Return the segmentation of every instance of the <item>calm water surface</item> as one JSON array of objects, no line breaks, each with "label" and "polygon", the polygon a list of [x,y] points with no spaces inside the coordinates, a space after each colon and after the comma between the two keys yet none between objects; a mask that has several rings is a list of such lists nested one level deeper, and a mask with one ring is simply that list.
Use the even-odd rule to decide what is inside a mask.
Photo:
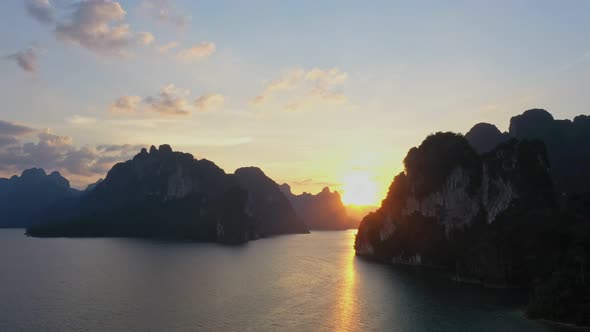
[{"label": "calm water surface", "polygon": [[0,331],[115,331],[124,330],[147,331],[193,330],[214,331],[411,331],[555,331],[554,327],[525,319],[520,310],[522,297],[516,298],[507,291],[457,285],[440,277],[425,273],[366,262],[354,257],[353,244],[355,231],[325,232],[263,239],[238,247],[193,243],[175,243],[130,239],[41,239],[24,237],[23,230],[0,230]]}]

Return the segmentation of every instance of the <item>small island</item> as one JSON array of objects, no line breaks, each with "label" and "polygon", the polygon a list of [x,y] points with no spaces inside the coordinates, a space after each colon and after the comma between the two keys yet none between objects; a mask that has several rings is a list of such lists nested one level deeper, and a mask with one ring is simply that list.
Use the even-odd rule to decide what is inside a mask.
[{"label": "small island", "polygon": [[78,198],[58,202],[39,216],[27,230],[27,235],[41,237],[142,237],[183,240],[210,241],[232,244],[242,243],[262,237],[284,234],[307,233],[308,229],[302,219],[297,216],[294,210],[275,182],[266,176],[260,169],[252,167],[239,169],[233,174],[227,174],[212,162],[205,159],[197,160],[191,154],[173,151],[169,145],[162,145],[158,148],[142,149],[133,159],[114,165],[105,178]]}]

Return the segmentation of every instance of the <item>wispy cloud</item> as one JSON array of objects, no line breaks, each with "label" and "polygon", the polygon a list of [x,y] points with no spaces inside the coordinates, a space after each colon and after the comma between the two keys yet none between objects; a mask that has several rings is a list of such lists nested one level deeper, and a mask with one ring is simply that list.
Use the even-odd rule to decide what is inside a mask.
[{"label": "wispy cloud", "polygon": [[165,115],[189,115],[193,110],[204,111],[208,111],[222,106],[226,98],[222,95],[217,93],[206,94],[199,97],[192,102],[189,100],[191,93],[188,89],[180,89],[173,84],[169,84],[161,88],[158,94],[151,96],[143,97],[132,95],[118,97],[109,107],[108,110],[113,113],[151,113]]},{"label": "wispy cloud", "polygon": [[169,42],[158,47],[157,50],[160,53],[164,54],[168,53],[173,49],[177,48],[179,45],[179,43],[177,42]]},{"label": "wispy cloud", "polygon": [[216,45],[211,42],[204,42],[185,49],[181,49],[176,53],[176,57],[182,61],[187,62],[194,62],[194,61],[206,58],[212,55],[216,50]]},{"label": "wispy cloud", "polygon": [[35,132],[36,130],[34,128],[20,124],[12,122],[1,120],[0,121],[0,135],[19,136],[30,134]]},{"label": "wispy cloud", "polygon": [[140,45],[145,46],[152,44],[154,42],[155,38],[150,32],[139,32],[138,34],[137,32],[136,39],[137,41]]},{"label": "wispy cloud", "polygon": [[147,105],[147,110],[158,113],[168,115],[186,115],[190,113],[189,106],[189,102],[186,98],[190,95],[190,91],[188,90],[178,88],[172,84],[169,84],[161,89],[158,95],[144,98],[144,101]]},{"label": "wispy cloud", "polygon": [[297,111],[308,107],[318,102],[343,102],[347,101],[347,97],[342,93],[338,91],[338,87],[344,84],[348,77],[347,73],[337,68],[333,68],[325,70],[316,68],[310,70],[298,69],[290,70],[284,73],[281,78],[274,80],[267,84],[261,93],[251,100],[251,104],[255,106],[260,106],[272,100],[277,94],[281,93],[285,94],[290,93],[291,95],[287,96],[281,95],[282,99],[287,101],[282,106],[283,109],[289,111]]},{"label": "wispy cloud", "polygon": [[179,11],[171,0],[145,0],[141,2],[139,7],[141,11],[157,21],[160,22],[173,25],[179,27],[184,27],[188,25],[191,20],[190,16],[184,15],[179,13]]},{"label": "wispy cloud", "polygon": [[55,19],[55,14],[54,9],[49,0],[25,0],[25,9],[29,15],[40,23],[49,25],[53,23]]},{"label": "wispy cloud", "polygon": [[84,116],[80,115],[74,115],[70,117],[68,117],[65,119],[67,123],[74,125],[88,125],[93,124],[97,122],[97,119],[93,117]]},{"label": "wispy cloud", "polygon": [[8,60],[13,61],[22,69],[28,72],[33,72],[37,71],[38,67],[38,58],[39,50],[36,46],[32,46],[24,50],[11,54],[5,56],[4,58]]},{"label": "wispy cloud", "polygon": [[202,111],[208,111],[215,108],[222,106],[225,101],[225,97],[220,94],[206,94],[197,98],[194,103],[197,110]]}]

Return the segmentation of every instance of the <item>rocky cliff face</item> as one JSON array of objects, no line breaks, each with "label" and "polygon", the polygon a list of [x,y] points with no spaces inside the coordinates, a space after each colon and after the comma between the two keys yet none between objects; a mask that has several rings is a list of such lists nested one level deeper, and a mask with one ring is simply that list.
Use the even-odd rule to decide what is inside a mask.
[{"label": "rocky cliff face", "polygon": [[[396,176],[382,205],[376,212],[369,215],[361,222],[356,239],[355,248],[358,255],[399,263],[458,268],[465,278],[475,278],[494,283],[510,282],[503,271],[505,262],[491,262],[485,249],[473,257],[467,257],[465,250],[474,237],[465,239],[464,234],[476,231],[479,237],[486,237],[484,230],[493,228],[509,215],[516,213],[551,210],[555,209],[555,197],[543,143],[513,140],[500,145],[487,154],[478,155],[463,137],[452,133],[438,133],[429,137],[417,148],[411,149],[404,161],[407,170]],[[499,245],[486,238],[489,246]],[[485,264],[480,265],[473,260],[483,261],[488,260]]]},{"label": "rocky cliff face", "polygon": [[162,145],[157,149],[152,146],[149,151],[144,149],[131,160],[117,164],[109,171],[105,179],[97,184],[77,201],[70,204],[68,215],[51,215],[42,223],[28,229],[28,234],[35,236],[123,236],[183,239],[229,243],[240,243],[263,236],[293,232],[301,226],[296,220],[287,218],[268,220],[268,215],[276,212],[278,208],[287,209],[291,206],[259,205],[251,203],[263,201],[267,198],[259,195],[267,194],[242,185],[233,176],[227,174],[213,163],[205,159],[197,160],[190,154],[172,151],[169,145]]},{"label": "rocky cliff face", "polygon": [[355,221],[347,215],[346,209],[341,200],[340,194],[336,191],[332,192],[326,187],[320,192],[314,195],[309,193],[304,193],[300,195],[293,194],[288,184],[284,184],[280,186],[282,191],[292,204],[297,214],[303,219],[310,229],[315,230],[341,230],[355,228],[358,226],[358,221]]},{"label": "rocky cliff face", "polygon": [[308,233],[308,228],[302,219],[298,217],[290,202],[280,189],[278,184],[264,174],[259,168],[253,167],[246,167],[235,170],[234,177],[238,184],[248,192],[248,211],[256,219],[256,227],[257,233],[269,235],[277,234],[300,233]]},{"label": "rocky cliff face", "polygon": [[31,219],[35,214],[44,209],[61,200],[76,196],[78,192],[70,187],[69,181],[56,172],[47,175],[43,169],[33,168],[23,171],[20,177],[15,175],[9,179],[0,179],[0,227],[17,227],[21,228],[29,226]]},{"label": "rocky cliff face", "polygon": [[[512,119],[510,135],[520,137],[538,137],[544,140],[508,139],[486,126],[483,131],[491,135],[491,141],[502,142],[490,150],[490,146],[473,140],[480,128],[471,131],[471,145],[462,136],[450,133],[438,133],[429,137],[418,147],[410,150],[404,161],[405,171],[396,176],[382,205],[377,211],[366,216],[359,226],[355,244],[356,253],[360,256],[389,263],[435,267],[447,271],[456,281],[527,287],[531,292],[527,313],[530,317],[547,319],[588,326],[590,322],[590,284],[587,277],[590,273],[590,223],[589,194],[564,194],[554,188],[585,188],[589,183],[579,165],[585,165],[584,157],[568,151],[568,143],[579,142],[578,153],[585,153],[584,135],[578,131],[587,117],[576,117],[573,124],[568,121],[556,121],[544,111],[534,110]],[[539,137],[538,133],[554,132],[555,137]],[[548,161],[563,156],[556,168]],[[571,165],[577,159],[581,164]],[[579,181],[573,187],[571,180]]]}]

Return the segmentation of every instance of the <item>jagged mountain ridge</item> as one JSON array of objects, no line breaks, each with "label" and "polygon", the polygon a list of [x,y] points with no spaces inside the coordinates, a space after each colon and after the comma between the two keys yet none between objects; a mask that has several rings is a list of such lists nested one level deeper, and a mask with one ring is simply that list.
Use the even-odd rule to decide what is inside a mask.
[{"label": "jagged mountain ridge", "polygon": [[2,217],[0,221],[0,228],[5,227],[14,227],[23,228],[29,226],[33,217],[37,212],[47,208],[58,201],[79,195],[80,192],[70,187],[69,181],[62,176],[59,172],[54,172],[47,174],[43,169],[37,168],[31,168],[23,171],[20,177],[15,175],[8,179],[4,178],[0,179],[0,213]]},{"label": "jagged mountain ridge", "polygon": [[340,194],[337,191],[331,192],[327,186],[320,192],[316,194],[304,193],[297,195],[293,194],[289,185],[285,183],[280,186],[281,190],[289,200],[297,213],[306,223],[311,230],[339,230],[356,228],[359,224],[348,216],[346,209],[341,200]]},{"label": "jagged mountain ridge", "polygon": [[485,123],[476,124],[465,136],[472,145],[478,152],[483,153],[488,151],[495,147],[498,143],[503,142],[511,138],[524,139],[537,139],[543,141],[547,148],[547,154],[551,165],[553,178],[559,191],[569,193],[579,193],[590,192],[590,116],[584,115],[576,116],[573,120],[556,120],[548,111],[541,109],[532,109],[511,118],[508,132],[502,133],[493,125]]},{"label": "jagged mountain ridge", "polygon": [[286,231],[292,233],[308,233],[308,228],[304,221],[298,217],[294,209],[288,199],[280,189],[277,183],[268,177],[258,167],[244,167],[236,170],[233,175],[241,187],[248,191],[249,211],[259,218],[261,232],[272,234],[279,234]]},{"label": "jagged mountain ridge", "polygon": [[[236,175],[227,174],[212,162],[205,159],[198,160],[188,153],[174,152],[169,145],[162,145],[156,149],[153,145],[148,152],[145,148],[131,160],[117,164],[108,172],[107,176],[77,202],[72,203],[70,215],[52,219],[26,230],[30,236],[116,236],[149,237],[239,243],[270,235],[307,232],[307,228],[296,219],[276,220],[271,218],[263,208],[274,208],[273,213],[284,215],[282,209],[294,214],[290,205],[260,207],[258,194],[241,185]],[[267,178],[261,171],[250,180],[255,188],[261,183],[268,185]]]}]

